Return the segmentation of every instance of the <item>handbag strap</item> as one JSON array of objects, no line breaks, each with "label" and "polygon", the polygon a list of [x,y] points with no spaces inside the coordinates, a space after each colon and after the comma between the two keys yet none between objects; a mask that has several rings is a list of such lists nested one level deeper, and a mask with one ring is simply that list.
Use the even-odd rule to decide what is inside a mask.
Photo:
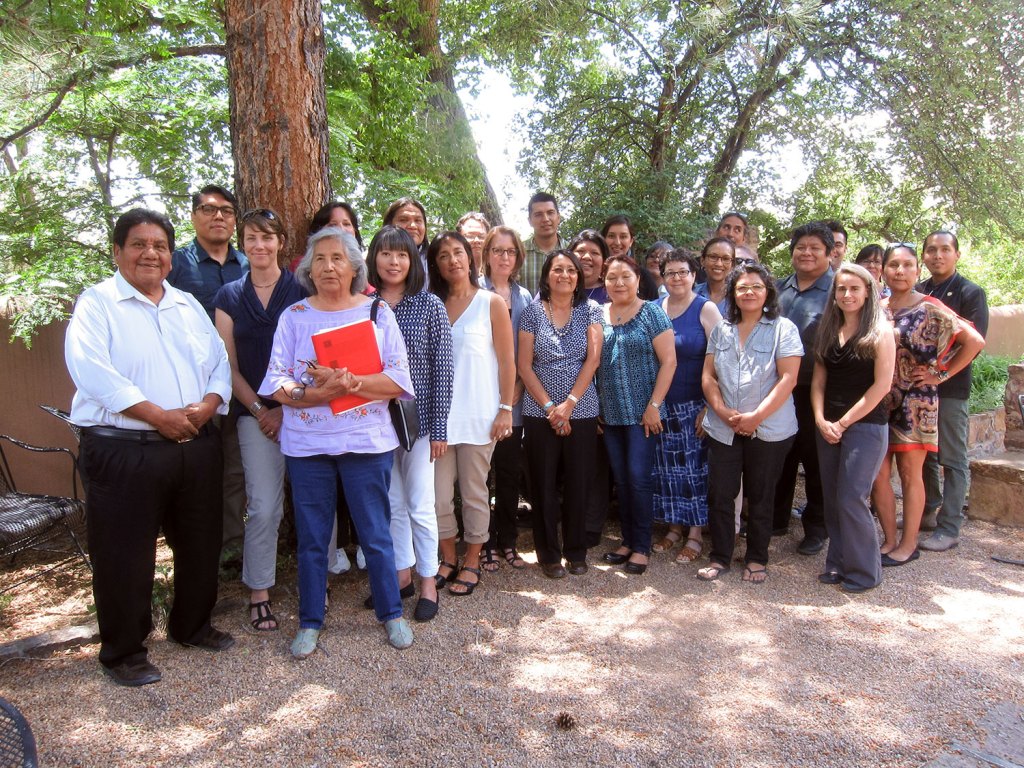
[{"label": "handbag strap", "polygon": [[378,310],[382,300],[379,294],[374,297],[372,302],[370,314],[370,319],[376,326],[377,322]]}]

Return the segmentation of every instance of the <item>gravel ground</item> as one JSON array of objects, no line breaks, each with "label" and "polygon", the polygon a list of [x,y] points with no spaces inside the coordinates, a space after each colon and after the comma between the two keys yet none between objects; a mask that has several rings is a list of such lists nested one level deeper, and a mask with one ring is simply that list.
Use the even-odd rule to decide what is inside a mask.
[{"label": "gravel ground", "polygon": [[[283,631],[259,635],[246,631],[243,591],[238,583],[224,584],[218,626],[236,634],[236,648],[220,655],[180,648],[154,632],[149,657],[163,670],[163,682],[139,689],[116,688],[98,669],[96,644],[6,661],[0,669],[0,691],[27,715],[39,742],[41,764],[48,766],[610,766],[917,766],[946,754],[948,742],[985,743],[984,715],[995,707],[1024,707],[1024,568],[994,563],[991,553],[1024,558],[1024,532],[970,522],[961,548],[945,554],[926,554],[906,568],[886,569],[882,587],[856,598],[815,582],[824,558],[797,555],[798,523],[788,537],[773,539],[769,581],[760,587],[740,582],[740,567],[711,585],[693,578],[706,559],[684,567],[659,554],[645,576],[629,576],[600,562],[599,554],[615,544],[615,530],[592,555],[588,575],[547,581],[535,565],[521,572],[503,565],[469,598],[442,597],[440,614],[432,623],[415,626],[416,644],[404,653],[390,649],[371,612],[361,608],[367,589],[365,576],[352,573],[336,579],[321,651],[302,663],[290,659],[287,646],[297,626],[295,591],[283,585],[271,593]],[[20,594],[0,614],[0,641],[87,619],[88,585],[81,573],[52,578]]]}]

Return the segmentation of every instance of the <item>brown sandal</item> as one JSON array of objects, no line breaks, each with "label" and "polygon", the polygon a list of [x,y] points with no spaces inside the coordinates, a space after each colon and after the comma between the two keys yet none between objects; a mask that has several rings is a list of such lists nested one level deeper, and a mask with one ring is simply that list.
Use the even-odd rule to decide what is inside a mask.
[{"label": "brown sandal", "polygon": [[682,531],[669,530],[662,539],[654,543],[651,550],[656,553],[663,553],[670,552],[678,542],[682,540]]},{"label": "brown sandal", "polygon": [[[696,561],[701,557],[703,549],[702,539],[688,538],[686,542],[676,557],[675,562],[679,564],[684,564]],[[691,546],[691,543],[695,543],[696,547]]]}]

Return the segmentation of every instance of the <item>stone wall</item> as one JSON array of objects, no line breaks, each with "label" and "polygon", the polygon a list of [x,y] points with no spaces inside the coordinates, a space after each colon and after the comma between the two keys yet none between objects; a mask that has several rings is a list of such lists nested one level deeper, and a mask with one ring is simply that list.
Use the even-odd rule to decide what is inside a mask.
[{"label": "stone wall", "polygon": [[1004,400],[1005,412],[1005,449],[1024,450],[1024,427],[1019,402],[1019,396],[1024,394],[1024,365],[1020,364],[1009,365],[1009,379],[1006,387]]},{"label": "stone wall", "polygon": [[1004,435],[1006,427],[1006,410],[1002,407],[995,410],[969,416],[968,449],[968,458],[973,459],[992,455],[1004,451]]}]

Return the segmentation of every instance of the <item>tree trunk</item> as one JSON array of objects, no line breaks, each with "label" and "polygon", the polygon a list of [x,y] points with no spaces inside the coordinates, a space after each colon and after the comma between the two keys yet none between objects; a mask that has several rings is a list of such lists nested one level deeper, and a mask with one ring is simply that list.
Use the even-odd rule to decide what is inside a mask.
[{"label": "tree trunk", "polygon": [[484,188],[478,207],[492,225],[503,224],[500,204],[488,177],[486,169],[479,157],[469,120],[457,91],[454,79],[454,68],[441,47],[439,36],[439,18],[440,0],[418,0],[418,9],[413,22],[396,14],[385,17],[388,4],[378,0],[360,0],[364,16],[375,26],[383,24],[401,38],[408,36],[414,52],[429,62],[428,80],[439,87],[439,91],[429,97],[429,102],[439,123],[456,137],[462,148],[459,153],[477,166]]},{"label": "tree trunk", "polygon": [[272,207],[282,217],[288,238],[281,263],[286,264],[304,250],[309,219],[329,198],[328,136],[324,76],[325,44],[320,0],[279,0],[270,4],[253,0],[226,0],[225,18],[230,101],[230,129],[235,169],[235,191],[242,209]]}]

